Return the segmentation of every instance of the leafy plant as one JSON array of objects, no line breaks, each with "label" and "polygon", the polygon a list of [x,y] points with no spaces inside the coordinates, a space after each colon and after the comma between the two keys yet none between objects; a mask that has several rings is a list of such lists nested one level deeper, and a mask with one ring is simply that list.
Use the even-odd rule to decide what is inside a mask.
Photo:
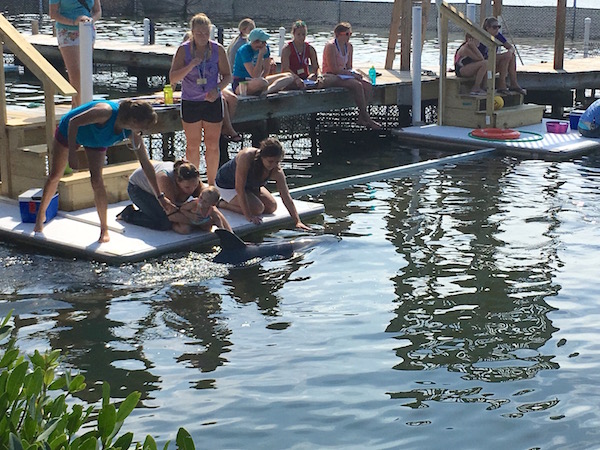
[{"label": "leafy plant", "polygon": [[[133,392],[119,405],[110,402],[110,386],[103,382],[102,401],[95,420],[90,419],[94,406],[85,407],[78,403],[68,404],[67,399],[86,387],[84,375],[74,375],[68,370],[63,375],[56,374],[60,361],[60,350],[41,352],[36,351],[28,357],[22,354],[16,346],[14,339],[10,339],[0,358],[0,450],[67,450],[130,449],[135,436],[130,431],[119,435],[125,420],[139,402],[141,393]],[[195,450],[191,435],[183,428],[179,428],[176,439],[177,447],[182,450]],[[13,327],[9,324],[12,311],[0,323],[0,342],[8,338]],[[143,442],[134,444],[136,449],[157,450],[157,444],[149,434]],[[84,425],[87,431],[79,432]],[[168,441],[163,448],[168,448]]]}]

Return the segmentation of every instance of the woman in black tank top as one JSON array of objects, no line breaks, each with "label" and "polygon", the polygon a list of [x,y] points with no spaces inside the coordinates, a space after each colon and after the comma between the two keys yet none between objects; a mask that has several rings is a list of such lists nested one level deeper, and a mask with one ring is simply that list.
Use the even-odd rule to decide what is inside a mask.
[{"label": "woman in black tank top", "polygon": [[261,142],[259,148],[248,148],[241,150],[230,164],[235,164],[235,174],[225,174],[231,167],[222,166],[217,177],[217,185],[221,190],[221,196],[225,198],[225,188],[230,187],[221,185],[219,180],[234,177],[235,193],[229,197],[229,201],[222,200],[219,204],[219,208],[225,208],[244,215],[248,221],[257,224],[262,222],[261,214],[272,214],[277,209],[277,201],[264,185],[269,180],[275,181],[277,189],[284,205],[294,220],[296,227],[309,230],[310,228],[303,224],[291,198],[284,173],[280,165],[284,155],[281,143],[275,138],[267,138]]}]

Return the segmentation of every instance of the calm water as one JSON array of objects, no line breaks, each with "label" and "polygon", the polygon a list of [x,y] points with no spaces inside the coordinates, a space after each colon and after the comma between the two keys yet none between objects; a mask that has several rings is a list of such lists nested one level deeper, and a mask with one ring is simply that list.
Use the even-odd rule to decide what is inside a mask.
[{"label": "calm water", "polygon": [[[0,315],[14,308],[15,335],[22,350],[61,348],[66,366],[85,372],[90,389],[79,397],[92,403],[100,399],[98,380],[108,381],[117,400],[133,390],[142,391],[142,402],[123,428],[134,431],[138,441],[149,432],[161,442],[174,439],[177,428],[184,425],[194,436],[198,448],[462,448],[524,448],[563,449],[597,448],[600,444],[600,357],[598,255],[600,247],[600,154],[568,162],[523,161],[501,156],[420,171],[409,176],[356,186],[310,199],[324,204],[325,214],[311,222],[316,231],[342,237],[289,259],[268,261],[241,269],[215,265],[207,248],[117,267],[36,253],[0,242]],[[339,141],[334,134],[320,137],[316,153],[306,139],[294,140],[285,167],[293,187],[441,156],[441,151],[406,148],[392,140],[369,135]],[[129,94],[133,80],[121,75],[98,75],[100,90]],[[295,237],[299,232],[283,230],[248,237],[256,241]],[[380,48],[383,39],[373,34],[370,50]],[[35,86],[16,80],[12,86],[35,91]],[[124,22],[114,22],[113,28],[128,32]],[[142,39],[134,25],[130,35]],[[544,59],[543,51],[530,56]]]},{"label": "calm water", "polygon": [[[210,254],[194,252],[118,267],[35,254],[4,244],[0,248],[0,313],[15,308],[18,343],[25,350],[62,348],[68,365],[86,372],[91,390],[81,395],[86,401],[98,401],[97,379],[110,381],[114,398],[123,398],[133,389],[142,391],[142,403],[125,426],[140,438],[150,432],[162,441],[173,439],[178,426],[186,426],[201,448],[561,448],[596,448],[600,443],[600,357],[598,253],[600,249],[600,154],[569,162],[547,162],[497,157],[421,171],[408,176],[330,192],[313,199],[325,205],[325,215],[313,221],[314,228],[342,238],[287,260],[266,261],[248,268],[228,268],[210,263]],[[289,237],[298,233],[283,229],[255,240]]]}]

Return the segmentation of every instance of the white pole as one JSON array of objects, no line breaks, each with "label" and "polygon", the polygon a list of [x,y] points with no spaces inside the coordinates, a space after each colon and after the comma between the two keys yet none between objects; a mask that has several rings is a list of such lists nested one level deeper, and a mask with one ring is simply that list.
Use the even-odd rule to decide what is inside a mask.
[{"label": "white pole", "polygon": [[466,16],[469,20],[475,24],[477,24],[476,19],[476,5],[474,4],[467,4],[466,7]]},{"label": "white pole", "polygon": [[589,48],[590,34],[591,22],[591,18],[587,17],[584,21],[585,25],[584,30],[584,58],[588,58]]},{"label": "white pole", "polygon": [[438,43],[440,43],[439,58],[439,79],[438,102],[437,110],[438,112],[438,123],[440,123],[443,118],[443,94],[442,87],[443,89],[442,76],[444,76],[441,71],[444,66],[443,59],[443,54],[442,47],[441,43],[443,42],[442,33],[442,23],[441,8],[442,0],[436,0],[436,4],[438,13],[437,22],[438,39]]},{"label": "white pole", "polygon": [[92,21],[79,23],[79,32],[80,72],[80,80],[81,86],[79,92],[82,104],[92,101],[93,97],[93,36],[94,30]]},{"label": "white pole", "polygon": [[285,44],[285,33],[286,31],[284,27],[280,27],[279,30],[279,56],[281,56],[283,48],[284,48]]},{"label": "white pole", "polygon": [[413,54],[412,87],[412,122],[413,126],[422,124],[421,113],[421,43],[422,39],[421,35],[422,15],[422,6],[413,6],[412,15],[412,50]]},{"label": "white pole", "polygon": [[210,35],[210,40],[215,42],[217,34],[218,30],[216,26],[217,25],[211,24]]},{"label": "white pole", "polygon": [[144,18],[143,21],[143,45],[149,45],[150,41],[150,19],[148,18]]}]

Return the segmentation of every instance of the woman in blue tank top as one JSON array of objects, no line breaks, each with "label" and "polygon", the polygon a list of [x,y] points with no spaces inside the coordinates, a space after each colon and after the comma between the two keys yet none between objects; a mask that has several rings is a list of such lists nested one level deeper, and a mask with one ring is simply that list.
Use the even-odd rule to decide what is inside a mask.
[{"label": "woman in blue tank top", "polygon": [[209,40],[211,24],[210,20],[205,14],[199,13],[190,20],[191,39],[181,45],[174,56],[169,76],[172,85],[182,82],[182,93],[181,116],[186,139],[186,159],[197,167],[200,167],[200,149],[204,135],[206,170],[209,184],[213,186],[219,163],[219,142],[223,120],[223,108],[221,98],[221,92],[231,81],[231,71],[224,46]]},{"label": "woman in blue tank top", "polygon": [[311,230],[301,220],[298,214],[288,188],[285,175],[280,165],[284,155],[281,143],[275,138],[267,138],[260,143],[260,148],[246,148],[240,151],[233,160],[229,161],[219,168],[216,179],[216,184],[222,199],[219,203],[219,207],[244,215],[248,221],[257,224],[262,222],[261,214],[271,214],[276,210],[277,204],[274,197],[265,186],[268,180],[275,181],[277,189],[284,204],[290,215],[295,222],[295,226],[302,229]]},{"label": "woman in blue tank top", "polygon": [[47,208],[57,189],[60,179],[63,175],[68,162],[73,169],[79,167],[76,152],[80,145],[85,148],[89,169],[95,204],[99,215],[101,232],[98,242],[102,243],[110,240],[107,221],[107,196],[102,176],[102,172],[105,161],[107,147],[128,138],[132,141],[133,148],[162,206],[167,210],[173,206],[159,189],[154,171],[141,136],[141,130],[147,129],[156,123],[158,117],[150,104],[139,100],[126,100],[120,103],[112,101],[102,101],[90,102],[72,110],[63,117],[56,129],[52,152],[52,159],[49,176],[45,184],[34,230],[36,232],[42,232]]}]

